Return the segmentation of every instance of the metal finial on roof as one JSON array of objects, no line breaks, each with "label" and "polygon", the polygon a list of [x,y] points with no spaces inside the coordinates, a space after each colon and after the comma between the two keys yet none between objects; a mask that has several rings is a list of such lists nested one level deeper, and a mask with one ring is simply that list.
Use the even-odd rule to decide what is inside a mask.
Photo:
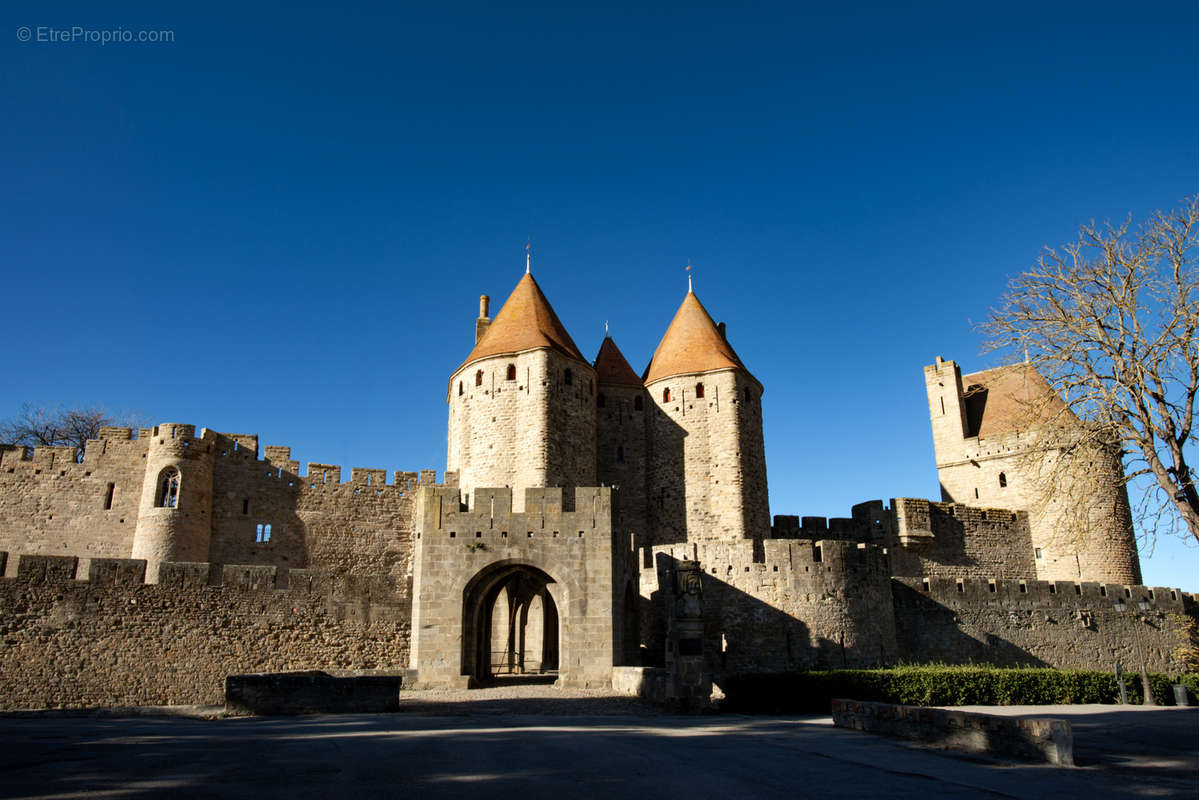
[{"label": "metal finial on roof", "polygon": [[604,324],[605,328],[605,337],[607,338],[609,335],[609,324],[607,320],[606,319]]},{"label": "metal finial on roof", "polygon": [[691,264],[690,259],[688,260],[686,268],[688,280],[688,292],[691,293],[693,292],[692,279],[692,270],[693,268]]},{"label": "metal finial on roof", "polygon": [[527,242],[526,249],[526,274],[531,274],[531,236]]}]

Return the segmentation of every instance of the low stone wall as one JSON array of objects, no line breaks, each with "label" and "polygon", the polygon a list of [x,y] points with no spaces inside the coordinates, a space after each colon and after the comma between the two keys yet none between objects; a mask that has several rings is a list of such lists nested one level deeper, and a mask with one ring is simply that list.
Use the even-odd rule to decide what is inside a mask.
[{"label": "low stone wall", "polygon": [[[0,578],[0,709],[24,709],[222,703],[226,676],[239,673],[308,670],[397,670],[407,665],[410,613],[407,597],[399,596],[386,576],[345,582],[315,571],[291,570],[288,590],[275,589],[275,568],[226,566],[218,571],[208,564],[164,564],[157,584],[144,584],[145,562],[123,559],[92,559],[86,580],[76,579],[77,558],[21,555],[16,578]],[[210,585],[210,576],[222,585]]]},{"label": "low stone wall", "polygon": [[1022,719],[941,709],[837,699],[832,702],[832,716],[836,727],[881,734],[942,748],[1025,761],[1043,762],[1063,766],[1073,766],[1073,748],[1072,729],[1069,722],[1061,719],[1039,718]]},{"label": "low stone wall", "polygon": [[612,688],[615,693],[629,696],[638,697],[654,702],[666,702],[666,685],[667,673],[665,669],[653,667],[638,667],[626,666],[612,668]]},{"label": "low stone wall", "polygon": [[402,678],[398,676],[376,676],[336,677],[320,671],[232,675],[225,680],[225,709],[228,714],[277,715],[323,713],[388,713],[398,711]]}]

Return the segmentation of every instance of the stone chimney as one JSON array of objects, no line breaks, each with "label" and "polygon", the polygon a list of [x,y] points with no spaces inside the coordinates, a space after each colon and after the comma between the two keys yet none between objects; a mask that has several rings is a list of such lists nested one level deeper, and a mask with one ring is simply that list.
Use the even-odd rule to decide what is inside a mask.
[{"label": "stone chimney", "polygon": [[491,320],[489,316],[489,305],[490,299],[488,295],[481,295],[479,301],[479,316],[476,322],[475,344],[481,340],[491,324]]}]

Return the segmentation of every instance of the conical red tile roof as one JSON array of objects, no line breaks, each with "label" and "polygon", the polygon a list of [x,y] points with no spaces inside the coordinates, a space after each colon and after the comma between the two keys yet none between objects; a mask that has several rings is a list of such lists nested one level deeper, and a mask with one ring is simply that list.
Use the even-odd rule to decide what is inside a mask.
[{"label": "conical red tile roof", "polygon": [[483,336],[477,343],[463,364],[489,356],[518,352],[545,347],[553,349],[569,357],[586,362],[530,273],[526,273],[520,280]]},{"label": "conical red tile roof", "polygon": [[643,383],[629,364],[610,336],[606,336],[596,357],[595,364],[598,384],[642,387]]},{"label": "conical red tile roof", "polygon": [[729,343],[720,333],[711,317],[693,292],[689,290],[658,346],[645,372],[644,379],[646,383],[681,374],[696,373],[732,367],[748,372]]}]

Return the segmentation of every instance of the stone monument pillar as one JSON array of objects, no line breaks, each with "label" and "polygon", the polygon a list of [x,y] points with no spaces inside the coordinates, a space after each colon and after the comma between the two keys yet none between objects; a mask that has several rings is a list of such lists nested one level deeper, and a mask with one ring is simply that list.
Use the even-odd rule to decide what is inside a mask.
[{"label": "stone monument pillar", "polygon": [[709,708],[711,692],[711,675],[707,672],[704,651],[704,635],[702,570],[699,561],[681,560],[674,563],[672,587],[667,612],[667,642],[665,663],[667,674],[667,704],[681,711],[697,711]]}]

